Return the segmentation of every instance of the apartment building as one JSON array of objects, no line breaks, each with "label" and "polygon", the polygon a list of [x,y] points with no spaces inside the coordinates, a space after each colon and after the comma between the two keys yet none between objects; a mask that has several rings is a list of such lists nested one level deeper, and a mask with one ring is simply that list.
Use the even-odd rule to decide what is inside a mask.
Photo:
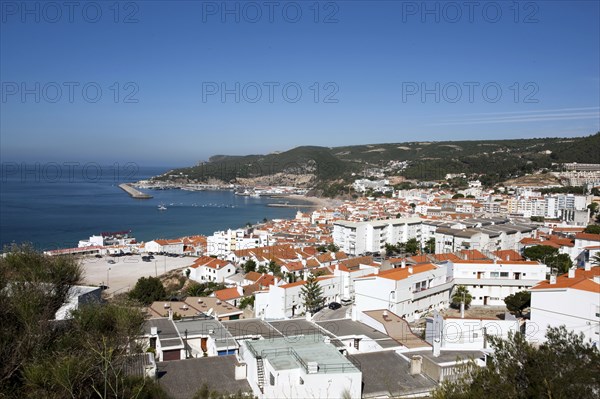
[{"label": "apartment building", "polygon": [[536,261],[513,261],[491,260],[455,260],[448,263],[448,277],[452,279],[454,285],[464,285],[472,296],[471,305],[505,306],[504,297],[531,288],[546,278],[547,266]]}]

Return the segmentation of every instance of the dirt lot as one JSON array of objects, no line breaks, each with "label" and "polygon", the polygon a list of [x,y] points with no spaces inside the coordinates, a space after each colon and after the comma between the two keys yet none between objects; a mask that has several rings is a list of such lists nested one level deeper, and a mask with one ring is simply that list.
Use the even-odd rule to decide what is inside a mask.
[{"label": "dirt lot", "polygon": [[[132,256],[114,257],[104,256],[103,258],[87,257],[83,258],[81,262],[84,272],[84,283],[92,285],[106,285],[109,287],[106,292],[108,294],[127,291],[132,288],[140,277],[157,276],[172,270],[189,266],[193,263],[195,257],[184,257],[184,258],[155,255],[155,259],[150,262],[143,262],[140,255],[130,255]],[[108,262],[112,260],[114,264]]]}]

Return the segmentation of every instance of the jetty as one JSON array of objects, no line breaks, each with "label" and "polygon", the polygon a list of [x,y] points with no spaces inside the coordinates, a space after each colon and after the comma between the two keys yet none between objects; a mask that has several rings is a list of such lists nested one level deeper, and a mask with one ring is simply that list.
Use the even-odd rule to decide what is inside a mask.
[{"label": "jetty", "polygon": [[142,192],[133,187],[129,184],[128,183],[124,183],[119,185],[120,188],[129,194],[132,198],[139,199],[149,199],[154,198],[150,195]]}]

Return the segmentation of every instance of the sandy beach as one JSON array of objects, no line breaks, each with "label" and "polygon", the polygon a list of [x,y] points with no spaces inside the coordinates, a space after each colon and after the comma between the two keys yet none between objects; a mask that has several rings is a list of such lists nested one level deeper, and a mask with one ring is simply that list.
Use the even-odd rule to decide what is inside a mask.
[{"label": "sandy beach", "polygon": [[328,198],[324,198],[318,197],[295,194],[292,194],[285,197],[286,198],[307,202],[312,204],[320,208],[334,208],[344,203],[340,200]]}]

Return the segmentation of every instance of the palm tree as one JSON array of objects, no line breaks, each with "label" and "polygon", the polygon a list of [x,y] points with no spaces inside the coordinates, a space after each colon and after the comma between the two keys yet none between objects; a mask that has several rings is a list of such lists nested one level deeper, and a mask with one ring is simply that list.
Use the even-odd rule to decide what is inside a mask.
[{"label": "palm tree", "polygon": [[451,305],[456,308],[460,307],[460,303],[464,302],[466,308],[468,308],[472,300],[472,296],[464,285],[458,285],[455,290],[451,300]]},{"label": "palm tree", "polygon": [[592,263],[597,266],[600,266],[600,252],[590,259],[591,263]]}]

